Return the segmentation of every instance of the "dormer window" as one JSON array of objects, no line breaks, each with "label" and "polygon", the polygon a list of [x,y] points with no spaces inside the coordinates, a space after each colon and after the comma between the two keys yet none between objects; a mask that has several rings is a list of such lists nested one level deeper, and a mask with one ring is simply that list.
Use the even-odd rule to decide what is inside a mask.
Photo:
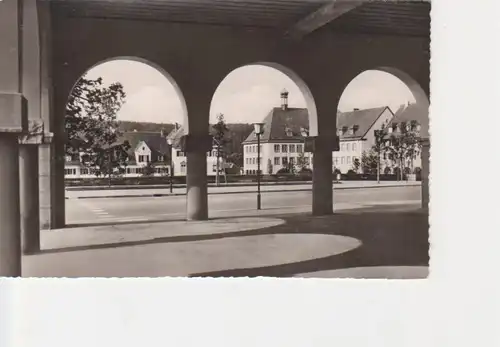
[{"label": "dormer window", "polygon": [[397,123],[393,123],[391,126],[392,130],[391,132],[396,132],[398,128],[398,124]]},{"label": "dormer window", "polygon": [[301,127],[300,132],[301,132],[301,136],[306,137],[309,135],[308,129]]},{"label": "dormer window", "polygon": [[342,135],[342,128],[339,128],[337,131],[337,135],[340,136]]},{"label": "dormer window", "polygon": [[290,136],[289,137],[293,136],[293,133],[291,129],[287,127],[285,129],[286,136]]},{"label": "dormer window", "polygon": [[354,135],[354,128],[352,127],[350,128],[349,129],[349,135]]},{"label": "dormer window", "polygon": [[348,131],[348,127],[347,126],[343,126],[342,129],[342,134],[344,134]]}]

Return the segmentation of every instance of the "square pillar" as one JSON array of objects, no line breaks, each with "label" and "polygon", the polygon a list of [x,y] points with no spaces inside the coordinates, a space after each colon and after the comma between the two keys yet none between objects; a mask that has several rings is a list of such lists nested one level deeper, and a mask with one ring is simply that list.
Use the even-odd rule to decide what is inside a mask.
[{"label": "square pillar", "polygon": [[421,141],[422,147],[421,153],[422,167],[421,178],[422,182],[421,183],[422,195],[421,200],[422,198],[422,208],[428,209],[430,200],[429,189],[430,164],[430,143],[429,138]]},{"label": "square pillar", "polygon": [[21,202],[20,206],[21,220],[22,249],[24,254],[32,254],[40,251],[40,201],[39,178],[39,145],[43,144],[44,134],[44,128],[42,120],[30,120],[28,123],[28,132],[22,135],[19,140],[20,144],[19,152],[20,156],[20,194]]},{"label": "square pillar", "polygon": [[0,276],[12,277],[21,275],[20,201],[19,190],[19,150],[18,137],[27,127],[27,102],[21,93],[22,69],[22,37],[21,33],[22,13],[22,7],[23,3],[17,0],[2,0],[0,4],[0,113],[0,156],[1,160],[0,167]]},{"label": "square pillar", "polygon": [[21,275],[21,241],[20,218],[20,189],[19,166],[19,153],[18,136],[27,126],[26,99],[20,94],[0,94],[0,156],[1,160],[0,171],[0,276],[4,276],[13,277]]},{"label": "square pillar", "polygon": [[187,175],[186,179],[187,189],[187,220],[208,220],[208,203],[207,180],[207,153],[212,147],[212,137],[206,134],[187,134],[182,139],[182,146],[187,156]]},{"label": "square pillar", "polygon": [[313,185],[312,189],[313,193],[312,202],[312,215],[317,216],[328,215],[333,214],[333,184],[332,161],[332,151],[336,150],[338,146],[338,138],[335,136],[319,136],[315,137],[311,137],[306,140],[306,151],[313,152]]}]

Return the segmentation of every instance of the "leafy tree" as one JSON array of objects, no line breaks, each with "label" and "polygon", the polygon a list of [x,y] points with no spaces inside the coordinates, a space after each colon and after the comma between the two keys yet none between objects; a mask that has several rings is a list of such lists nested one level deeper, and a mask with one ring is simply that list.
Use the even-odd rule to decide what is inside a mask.
[{"label": "leafy tree", "polygon": [[386,145],[386,141],[387,131],[386,133],[387,126],[387,122],[386,122],[381,125],[381,129],[379,130],[375,130],[374,133],[375,142],[373,146],[372,147],[372,151],[375,153],[376,157],[376,164],[377,182],[380,183],[380,179],[381,159],[382,154],[385,150]]},{"label": "leafy tree", "polygon": [[273,166],[271,160],[272,159],[268,159],[267,166],[267,171],[269,175],[272,175],[273,173]]},{"label": "leafy tree", "polygon": [[358,173],[361,166],[361,162],[360,162],[359,158],[355,158],[353,162],[352,169],[355,173]]},{"label": "leafy tree", "polygon": [[397,133],[392,133],[389,139],[388,144],[385,148],[388,154],[390,160],[392,160],[397,166],[398,179],[402,179],[401,175],[402,174],[405,163],[409,160],[412,164],[414,159],[420,151],[421,147],[418,134],[415,130],[415,122],[413,122],[408,126],[404,123],[402,123]]},{"label": "leafy tree", "polygon": [[242,167],[243,165],[243,154],[241,153],[230,153],[229,155],[228,153],[226,160],[238,166],[238,167]]},{"label": "leafy tree", "polygon": [[226,134],[229,130],[226,124],[224,119],[224,115],[221,113],[217,115],[217,123],[212,126],[212,133],[215,144],[217,148],[217,152],[216,175],[216,185],[219,186],[220,184],[220,165],[221,151],[227,143]]},{"label": "leafy tree", "polygon": [[120,133],[116,119],[117,112],[121,109],[126,97],[123,87],[120,83],[114,83],[108,86],[103,85],[102,78],[89,79],[84,76],[78,82],[73,89],[68,99],[65,118],[66,138],[66,154],[79,157],[84,165],[92,168],[96,176],[107,176],[111,179],[111,175],[123,173],[128,157],[127,152],[130,148],[129,142],[118,143]]},{"label": "leafy tree", "polygon": [[308,166],[306,158],[304,152],[300,152],[297,157],[297,161],[296,165],[297,167],[297,171],[302,172]]},{"label": "leafy tree", "polygon": [[153,176],[155,172],[155,166],[152,162],[148,161],[146,165],[147,166],[144,166],[142,171],[142,175],[148,177]]},{"label": "leafy tree", "polygon": [[372,150],[368,151],[370,152],[363,151],[361,159],[360,165],[364,174],[372,174],[377,171],[378,165],[378,157],[376,153]]}]

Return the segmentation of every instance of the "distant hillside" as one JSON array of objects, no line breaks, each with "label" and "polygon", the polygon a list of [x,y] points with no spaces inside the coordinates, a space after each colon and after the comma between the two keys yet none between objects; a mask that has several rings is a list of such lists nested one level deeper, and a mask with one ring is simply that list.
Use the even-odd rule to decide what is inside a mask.
[{"label": "distant hillside", "polygon": [[164,123],[139,122],[130,121],[118,121],[120,131],[128,132],[136,130],[138,131],[155,132],[161,132],[162,129],[165,133],[169,133],[174,127],[174,124]]},{"label": "distant hillside", "polygon": [[[229,129],[229,134],[227,135],[229,142],[226,147],[227,153],[243,153],[242,142],[246,139],[253,129],[253,125],[240,123],[231,123],[227,125]],[[137,131],[160,132],[163,130],[167,134],[174,129],[175,124],[165,123],[137,122],[128,121],[119,121],[119,130],[126,132],[137,130]]]}]

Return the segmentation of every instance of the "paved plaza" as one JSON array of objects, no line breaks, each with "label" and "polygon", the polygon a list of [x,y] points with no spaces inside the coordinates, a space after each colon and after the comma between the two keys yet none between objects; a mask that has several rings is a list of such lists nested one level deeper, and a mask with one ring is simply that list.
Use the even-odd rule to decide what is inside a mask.
[{"label": "paved plaza", "polygon": [[188,222],[163,218],[147,221],[127,221],[108,223],[103,222],[42,232],[42,251],[38,254],[23,257],[23,277],[135,277],[186,276],[194,277],[249,276],[340,278],[344,277],[389,278],[423,278],[427,277],[428,255],[428,229],[427,214],[415,203],[391,203],[382,201],[371,203],[363,203],[346,203],[337,208],[337,213],[331,216],[313,217],[307,212],[283,209],[270,209],[232,213],[232,217],[220,215],[203,222]]}]

